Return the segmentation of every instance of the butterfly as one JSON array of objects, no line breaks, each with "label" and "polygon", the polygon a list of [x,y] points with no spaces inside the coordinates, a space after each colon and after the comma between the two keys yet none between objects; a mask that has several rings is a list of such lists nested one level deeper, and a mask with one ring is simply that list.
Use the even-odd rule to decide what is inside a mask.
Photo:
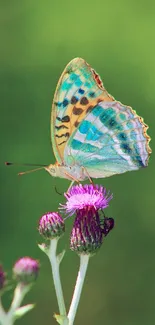
[{"label": "butterfly", "polygon": [[55,93],[52,107],[51,118],[51,137],[54,154],[56,158],[56,162],[53,166],[52,164],[44,168],[53,176],[60,177],[76,181],[82,181],[89,178],[103,178],[133,170],[137,170],[142,167],[146,167],[151,153],[149,145],[150,138],[147,134],[148,126],[143,122],[143,118],[137,115],[131,107],[124,105],[109,94],[104,87],[100,77],[92,67],[82,58],[75,58],[67,65],[60,78]]}]

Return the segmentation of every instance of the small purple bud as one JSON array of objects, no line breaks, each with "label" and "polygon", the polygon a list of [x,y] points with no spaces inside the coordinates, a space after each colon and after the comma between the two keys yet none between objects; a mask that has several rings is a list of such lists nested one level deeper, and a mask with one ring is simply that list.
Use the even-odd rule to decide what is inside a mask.
[{"label": "small purple bud", "polygon": [[0,265],[0,290],[4,288],[6,280],[5,274],[3,270],[2,265]]},{"label": "small purple bud", "polygon": [[39,227],[38,229],[40,234],[46,238],[47,239],[53,239],[53,238],[62,236],[63,233],[64,235],[65,230],[65,226],[63,218],[56,212],[48,212],[47,214],[43,215],[40,219],[39,223]]},{"label": "small purple bud", "polygon": [[99,249],[102,244],[103,234],[103,230],[101,226],[100,225],[100,221],[98,213],[95,209],[96,208],[92,207],[88,209],[87,208],[83,209],[77,211],[77,213],[72,230],[70,240],[70,246],[71,250],[75,251],[79,254],[89,254],[93,255]]},{"label": "small purple bud", "polygon": [[22,283],[26,285],[27,284],[29,284],[35,281],[38,275],[39,269],[39,263],[38,261],[33,259],[29,257],[22,257],[24,258],[20,258],[15,264],[13,268],[13,272],[15,277],[17,281]]}]

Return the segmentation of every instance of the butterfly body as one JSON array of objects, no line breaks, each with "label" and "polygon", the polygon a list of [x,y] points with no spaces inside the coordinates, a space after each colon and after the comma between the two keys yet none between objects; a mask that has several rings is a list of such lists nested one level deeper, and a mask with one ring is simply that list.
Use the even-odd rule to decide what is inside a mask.
[{"label": "butterfly body", "polygon": [[66,67],[58,83],[54,97],[52,108],[51,123],[51,136],[54,153],[57,161],[56,165],[49,165],[46,169],[51,175],[69,179],[81,181],[91,177],[94,178],[103,178],[128,171],[135,170],[148,165],[149,156],[151,152],[149,145],[150,138],[147,134],[148,127],[132,108],[122,104],[114,99],[106,90],[98,74],[82,58],[75,58]]},{"label": "butterfly body", "polygon": [[88,178],[88,176],[85,172],[85,169],[81,166],[75,166],[77,165],[72,166],[58,165],[57,163],[54,165],[50,164],[49,166],[45,167],[45,170],[49,172],[51,176],[56,177],[64,178],[74,181],[72,180],[82,181]]}]

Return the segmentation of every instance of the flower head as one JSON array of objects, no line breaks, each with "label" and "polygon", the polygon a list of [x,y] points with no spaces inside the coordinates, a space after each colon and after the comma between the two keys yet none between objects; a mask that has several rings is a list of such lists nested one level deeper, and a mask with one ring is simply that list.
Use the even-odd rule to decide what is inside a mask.
[{"label": "flower head", "polygon": [[28,284],[33,282],[37,278],[39,270],[39,265],[38,261],[35,260],[29,257],[22,257],[24,258],[20,258],[15,264],[13,268],[13,271],[14,275],[18,282],[20,282],[24,284]]},{"label": "flower head", "polygon": [[73,186],[65,195],[67,201],[65,205],[62,205],[62,208],[67,211],[65,212],[70,215],[69,216],[73,215],[76,211],[76,210],[80,210],[85,208],[87,207],[92,208],[92,206],[95,210],[104,209],[108,207],[109,203],[113,196],[108,193],[107,192],[105,188],[101,186],[89,184],[90,185],[84,185],[84,186],[80,184],[80,185]]},{"label": "flower head", "polygon": [[55,212],[49,212],[41,217],[39,223],[39,233],[44,236],[44,237],[48,239],[52,239],[56,237],[60,237],[64,232],[65,230],[65,226],[63,218],[57,213]]},{"label": "flower head", "polygon": [[91,209],[82,209],[77,211],[77,213],[72,230],[70,240],[70,248],[74,251],[75,251],[79,254],[83,253],[84,254],[94,254],[100,247],[102,243],[103,237],[103,232],[102,228],[100,224],[100,221],[98,213],[93,206]]},{"label": "flower head", "polygon": [[[107,193],[106,189],[101,186],[89,184],[84,186],[80,184],[72,187],[65,195],[67,201],[65,205],[61,206],[69,216],[70,216],[76,213],[76,215],[73,227],[71,234],[70,243],[70,248],[75,251],[81,254],[94,254],[101,245],[102,243],[106,226],[102,224],[99,214],[99,210],[104,209],[109,206],[109,202],[113,197]],[[108,230],[108,224],[107,226],[107,232]]]},{"label": "flower head", "polygon": [[2,265],[0,265],[0,290],[4,288],[6,277],[5,276],[5,272],[3,270]]}]

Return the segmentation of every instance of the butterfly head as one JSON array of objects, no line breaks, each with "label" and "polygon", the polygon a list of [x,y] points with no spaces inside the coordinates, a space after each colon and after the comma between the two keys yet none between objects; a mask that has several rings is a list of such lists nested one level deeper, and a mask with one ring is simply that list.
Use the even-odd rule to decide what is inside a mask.
[{"label": "butterfly head", "polygon": [[48,165],[50,166],[45,167],[45,170],[48,171],[51,176],[56,177],[57,175],[57,166],[52,164]]}]

